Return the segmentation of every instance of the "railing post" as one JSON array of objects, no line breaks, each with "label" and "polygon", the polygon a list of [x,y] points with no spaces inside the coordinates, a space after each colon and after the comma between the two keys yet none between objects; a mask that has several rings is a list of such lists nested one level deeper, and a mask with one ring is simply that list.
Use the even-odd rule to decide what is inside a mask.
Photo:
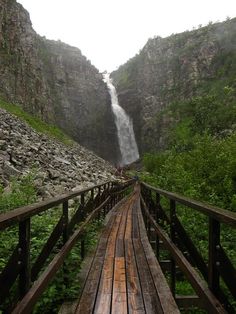
[{"label": "railing post", "polygon": [[105,198],[105,188],[103,184],[102,188],[101,197],[101,202],[103,202]]},{"label": "railing post", "polygon": [[18,248],[19,256],[20,257],[18,263],[21,267],[21,269],[19,275],[19,292],[20,298],[21,300],[28,290],[29,290],[31,282],[30,258],[30,257],[30,218],[27,219],[19,223],[19,250]]},{"label": "railing post", "polygon": [[[155,218],[157,225],[159,221],[159,217],[160,201],[160,194],[156,192],[156,201],[155,214]],[[157,233],[156,232],[155,245],[156,255],[159,260],[160,251],[159,238]]]},{"label": "railing post", "polygon": [[81,255],[81,259],[83,260],[85,256],[85,244],[84,235],[83,233],[81,240],[81,249],[80,253]]},{"label": "railing post", "polygon": [[[82,207],[81,216],[81,220],[82,222],[85,217],[84,209],[85,203],[84,193],[82,193],[81,196],[81,209]],[[85,255],[85,242],[84,235],[82,235],[81,242],[81,258],[84,259]]]},{"label": "railing post", "polygon": [[[154,209],[152,205],[153,205],[152,198],[152,191],[150,190],[148,190],[148,209],[151,216],[153,217],[153,211]],[[152,238],[150,237],[152,236],[151,231],[151,224],[149,219],[147,219],[147,232],[150,243],[151,243]]]},{"label": "railing post", "polygon": [[[145,193],[144,191],[145,198],[145,202],[147,206],[148,211],[149,209],[148,204],[149,206],[149,201],[147,195],[147,190],[145,187]],[[146,213],[144,216],[144,221],[146,229],[147,231],[148,227],[148,219]]]},{"label": "railing post", "polygon": [[[151,241],[151,226],[150,221],[147,215],[146,217],[146,222],[147,234],[149,241],[150,243]],[[152,214],[152,213],[150,205],[150,200],[148,203],[148,210],[150,214],[151,216]],[[150,198],[150,193],[149,196]]]},{"label": "railing post", "polygon": [[91,200],[94,200],[94,189],[91,189]]},{"label": "railing post", "polygon": [[84,210],[85,200],[84,193],[82,193],[80,197],[81,201],[80,201],[83,212]]},{"label": "railing post", "polygon": [[67,242],[68,238],[68,201],[64,201],[66,202],[63,202],[63,244],[65,244]]},{"label": "railing post", "polygon": [[102,209],[102,215],[104,220],[106,216],[106,213],[107,209],[106,211],[107,205],[105,204]]},{"label": "railing post", "polygon": [[114,196],[114,200],[115,206],[117,203],[117,193],[116,195],[117,190],[116,189]]},{"label": "railing post", "polygon": [[113,205],[112,193],[113,183],[113,182],[110,183],[109,192],[110,199],[109,202],[107,204],[107,212],[108,212],[112,209]]},{"label": "railing post", "polygon": [[116,204],[115,199],[115,195],[113,193],[112,200],[113,208]]},{"label": "railing post", "polygon": [[[67,241],[69,236],[68,223],[68,200],[64,202],[63,203],[63,243],[64,245]],[[68,277],[67,273],[66,260],[63,264],[63,280],[66,287],[68,286]]]},{"label": "railing post", "polygon": [[209,287],[213,293],[217,296],[219,292],[219,273],[218,268],[220,265],[219,263],[218,252],[220,248],[220,223],[216,220],[210,217],[209,218],[209,251],[208,272],[208,283]]},{"label": "railing post", "polygon": [[100,204],[101,191],[101,187],[98,187],[98,193],[97,191],[98,199],[98,204]]},{"label": "railing post", "polygon": [[[93,209],[94,209],[98,206],[99,206],[102,201],[100,198],[101,192],[101,190],[99,186],[97,194],[95,198],[93,198]],[[102,207],[101,211],[100,209],[97,215],[97,221],[99,222],[102,216],[103,219],[104,215],[104,211]],[[92,193],[91,196],[92,198]]]},{"label": "railing post", "polygon": [[[170,231],[171,241],[172,239],[173,243],[176,243],[175,226],[176,208],[176,204],[174,200],[170,199]],[[171,290],[174,297],[175,297],[176,276],[176,268],[175,261],[172,256],[171,259]]]},{"label": "railing post", "polygon": [[[109,205],[105,204],[103,208],[104,215],[104,219],[107,213],[107,206]],[[106,189],[104,200],[102,201],[105,201],[106,197],[107,199],[108,193],[107,189],[108,189],[106,185],[105,186],[105,191]]]},{"label": "railing post", "polygon": [[[146,216],[142,202],[141,203],[141,210],[143,218],[144,223],[145,225],[145,229],[146,227]],[[145,191],[143,186],[141,184],[141,195],[146,205]]]}]

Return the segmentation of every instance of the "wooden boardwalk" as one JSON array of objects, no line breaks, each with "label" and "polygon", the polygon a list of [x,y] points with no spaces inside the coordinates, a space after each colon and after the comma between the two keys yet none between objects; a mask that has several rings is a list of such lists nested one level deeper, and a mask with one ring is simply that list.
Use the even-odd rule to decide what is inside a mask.
[{"label": "wooden boardwalk", "polygon": [[180,313],[157,260],[150,245],[147,237],[140,207],[140,192],[138,186],[132,195],[125,201],[115,207],[105,229],[102,234],[82,291],[81,297],[74,313],[84,314],[89,313],[100,313],[104,314],[111,313],[145,313],[149,314],[156,313]]},{"label": "wooden boardwalk", "polygon": [[[68,284],[67,275],[68,269],[65,262],[67,257],[75,245],[80,242],[81,248],[84,248],[84,238],[87,226],[96,219],[109,212],[108,222],[101,236],[91,264],[87,263],[89,268],[79,301],[74,303],[72,307],[65,306],[66,313],[149,313],[180,313],[164,277],[159,264],[149,243],[140,208],[140,199],[144,216],[148,223],[147,232],[152,234],[152,242],[156,245],[157,253],[161,249],[167,250],[171,256],[171,260],[163,264],[169,275],[172,290],[175,291],[176,281],[181,280],[183,275],[193,287],[195,294],[182,296],[174,294],[180,308],[187,309],[194,306],[216,314],[235,313],[236,308],[232,301],[236,299],[236,271],[235,267],[222,243],[224,238],[221,234],[222,226],[229,228],[236,228],[236,214],[232,212],[193,200],[177,194],[154,187],[142,182],[135,186],[134,192],[127,198],[127,194],[134,184],[134,180],[130,180],[123,183],[109,181],[82,190],[70,192],[52,199],[22,207],[0,215],[0,231],[8,234],[10,227],[19,228],[18,241],[0,274],[0,306],[3,313],[26,314],[31,313],[45,291],[59,270],[63,268],[64,285]],[[208,261],[203,258],[192,238],[197,236],[190,233],[188,228],[181,222],[181,218],[176,208],[180,205],[208,216]],[[59,216],[54,228],[39,252],[36,259],[32,261],[32,251],[31,240],[34,235],[31,231],[32,218],[49,210],[58,211]],[[69,201],[76,198],[77,207],[74,215],[70,218]],[[169,203],[168,214],[163,206],[162,200]],[[164,231],[165,225],[169,226],[169,234]],[[84,258],[84,249],[81,250],[81,258]]]}]

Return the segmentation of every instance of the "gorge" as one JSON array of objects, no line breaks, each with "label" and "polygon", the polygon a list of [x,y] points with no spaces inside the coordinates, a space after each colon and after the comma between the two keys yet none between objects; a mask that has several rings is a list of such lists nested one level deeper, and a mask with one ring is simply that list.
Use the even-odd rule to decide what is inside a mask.
[{"label": "gorge", "polygon": [[[168,145],[168,135],[173,125],[181,118],[173,116],[171,106],[175,107],[175,103],[184,101],[207,94],[211,90],[214,94],[216,89],[219,95],[223,93],[225,87],[230,90],[235,88],[234,75],[236,68],[235,63],[236,39],[236,18],[221,23],[211,24],[194,30],[172,35],[166,38],[156,37],[150,39],[139,53],[111,74],[112,81],[117,91],[120,108],[111,104],[109,92],[102,75],[81,52],[78,48],[72,47],[59,41],[48,40],[38,35],[33,29],[28,12],[18,3],[14,0],[0,0],[0,98],[18,105],[28,112],[51,124],[57,125],[80,144],[91,150],[103,158],[115,164],[119,162],[126,163],[138,157],[138,150],[141,155],[147,152],[165,149]],[[122,144],[118,139],[117,132],[131,127],[131,120],[137,144]],[[114,117],[112,108],[123,114],[122,107],[130,118],[126,119],[126,127],[117,128],[117,121]],[[127,152],[126,145],[132,146],[130,156],[124,156]],[[230,98],[235,97],[233,91]]]},{"label": "gorge", "polygon": [[[108,277],[111,290],[116,290],[115,272],[118,268],[122,283],[122,294],[128,287],[123,276],[124,269],[129,269],[133,278],[141,278],[148,289],[146,295],[151,295],[155,288],[146,284],[158,278],[150,273],[152,265],[146,267],[148,276],[139,276],[137,270],[142,274],[143,262],[149,259],[150,255],[140,259],[140,250],[145,252],[145,244],[142,240],[143,234],[133,223],[140,227],[142,214],[139,207],[140,201],[146,214],[148,233],[155,231],[156,222],[150,227],[150,219],[155,208],[157,222],[163,222],[163,231],[168,231],[171,237],[166,246],[178,245],[184,248],[184,255],[188,262],[198,260],[203,276],[197,281],[193,278],[194,285],[205,277],[209,279],[209,275],[220,255],[220,270],[228,269],[229,262],[222,253],[216,252],[216,243],[223,243],[221,248],[228,248],[229,255],[236,266],[235,242],[236,232],[221,228],[218,219],[232,223],[232,216],[219,208],[225,208],[236,212],[236,18],[170,36],[166,38],[154,37],[135,56],[112,73],[103,76],[79,50],[59,41],[49,40],[36,34],[32,27],[28,12],[15,0],[0,0],[0,212],[4,212],[39,201],[56,198],[56,220],[49,209],[48,217],[41,215],[41,210],[33,213],[39,220],[34,221],[35,230],[28,227],[35,217],[20,215],[25,219],[20,221],[18,215],[14,216],[23,233],[18,242],[16,229],[0,243],[4,259],[0,259],[0,267],[14,264],[21,273],[22,252],[20,245],[13,249],[17,243],[24,245],[26,254],[31,239],[25,240],[27,232],[32,234],[31,248],[38,246],[39,252],[50,246],[56,233],[60,239],[59,248],[67,247],[68,233],[73,234],[74,222],[79,222],[73,242],[81,230],[81,243],[71,253],[71,262],[77,273],[80,268],[74,261],[81,263],[84,248],[89,248],[89,241],[93,242],[103,227],[103,219],[107,213],[107,201],[113,206],[120,196],[127,198],[130,188],[136,178],[151,185],[142,184],[143,199],[136,199],[134,208],[128,207],[126,212],[121,201],[121,211],[114,210],[118,218],[111,214],[112,222],[107,224],[106,236],[96,243],[111,243],[110,249],[98,251],[99,261],[92,264],[99,283],[92,281],[87,293],[91,296],[91,287],[97,286],[98,290],[93,289],[92,309],[96,309],[96,299],[101,290],[106,290]],[[35,313],[55,313],[46,309],[45,305],[56,310],[55,301],[72,300],[78,286],[82,287],[79,278],[70,273],[77,285],[76,289],[67,287],[68,272],[58,274],[63,299],[58,294],[57,283],[49,289]],[[181,284],[177,286],[176,296],[185,296],[197,301],[190,285],[185,285],[184,277],[175,276],[176,264],[165,260],[174,275],[172,283],[179,277]],[[130,258],[129,253],[135,247],[139,250],[132,258],[136,264],[130,269],[130,259],[119,268],[121,251]],[[61,204],[57,202],[61,195],[81,191],[73,201],[66,195]],[[202,201],[220,207],[213,211],[207,204],[204,211],[211,216],[203,216]],[[140,162],[131,167],[125,167],[125,173],[111,165],[126,166],[140,158]],[[96,216],[97,220],[87,228],[82,221]],[[114,299],[107,295],[101,301],[109,299],[108,308],[109,314]],[[97,265],[108,265],[111,259],[111,266],[98,271]],[[28,269],[25,273],[30,274],[29,260],[24,259]],[[138,291],[136,282],[132,281],[136,296]],[[185,251],[188,245],[193,258]],[[189,198],[195,199],[189,209]],[[158,241],[154,246],[159,249],[159,237],[155,236]],[[127,244],[131,234],[136,237]],[[85,193],[83,189],[96,185]],[[139,186],[131,197],[135,199]],[[37,285],[46,282],[32,280]],[[111,247],[116,256],[110,257]],[[183,260],[176,249],[178,260]],[[52,267],[57,267],[57,263],[51,262]],[[188,226],[185,233],[182,224]],[[42,245],[41,238],[48,241]],[[27,284],[32,284],[28,275]],[[63,259],[57,257],[62,266]],[[137,301],[137,312],[141,308]],[[56,248],[54,254],[61,254]],[[112,264],[118,258],[117,266]],[[132,177],[126,184],[127,176]],[[8,263],[6,257],[12,255]],[[9,267],[9,275],[14,267]],[[165,258],[166,252],[159,255]],[[195,251],[194,244],[200,249]],[[126,312],[131,310],[125,305]],[[141,242],[135,235],[141,236]],[[193,274],[196,266],[193,262]],[[21,286],[21,274],[18,280]],[[33,233],[36,229],[37,238]]]}]

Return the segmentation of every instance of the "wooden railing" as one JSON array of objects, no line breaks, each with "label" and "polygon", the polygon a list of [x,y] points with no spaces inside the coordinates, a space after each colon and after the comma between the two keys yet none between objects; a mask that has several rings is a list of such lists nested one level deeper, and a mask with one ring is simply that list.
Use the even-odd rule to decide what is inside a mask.
[{"label": "wooden railing", "polygon": [[[142,208],[148,235],[156,251],[156,254],[161,264],[160,253],[161,245],[170,252],[171,256],[169,264],[169,271],[171,279],[171,284],[172,292],[178,303],[186,306],[193,305],[197,305],[202,307],[210,313],[235,313],[236,310],[231,301],[236,299],[236,270],[221,244],[221,226],[226,225],[232,228],[236,228],[236,215],[235,213],[201,203],[161,189],[155,188],[145,183],[141,183],[141,200]],[[208,261],[205,260],[189,235],[189,230],[181,223],[181,219],[178,216],[177,206],[183,206],[198,211],[208,217]],[[183,272],[188,280],[191,284],[199,298],[195,296],[178,298],[175,292],[177,279],[176,272],[177,267]],[[225,292],[220,283],[221,278],[224,282],[228,293]],[[160,203],[164,201],[166,208]],[[234,248],[236,252],[236,243],[234,243]],[[198,228],[203,228],[200,224]]]},{"label": "wooden railing", "polygon": [[[0,232],[8,232],[11,227],[18,226],[18,242],[0,275],[0,304],[3,304],[10,295],[10,290],[17,281],[18,277],[18,290],[11,303],[10,308],[3,310],[7,312],[18,313],[30,313],[36,303],[64,262],[66,257],[77,242],[81,241],[81,256],[83,259],[85,254],[84,237],[84,232],[87,225],[96,217],[105,216],[110,209],[125,196],[129,188],[133,183],[132,179],[122,184],[114,182],[108,182],[78,191],[72,192],[50,200],[16,209],[4,214],[0,215]],[[31,246],[30,248],[31,234],[30,230],[31,224],[31,218],[48,210],[61,210],[61,214],[59,219],[51,234],[31,267]],[[49,265],[45,266],[48,258],[58,244],[60,238],[62,242],[59,252],[55,254]],[[71,218],[70,217],[69,201],[75,199],[78,205]]]},{"label": "wooden railing", "polygon": [[[214,207],[141,183],[141,204],[148,236],[164,271],[168,270],[171,280],[171,288],[178,304],[183,307],[194,305],[204,308],[210,313],[235,313],[235,306],[231,301],[236,299],[236,271],[222,244],[221,237],[222,225],[235,229],[236,225],[236,214],[219,208]],[[18,242],[0,275],[0,304],[8,304],[5,302],[12,294],[11,288],[18,284],[18,288],[12,300],[10,308],[4,308],[5,312],[20,313],[30,313],[60,268],[65,271],[65,283],[66,281],[66,268],[65,259],[76,243],[80,242],[80,254],[83,259],[85,255],[84,233],[87,225],[95,219],[99,219],[107,214],[109,210],[127,194],[134,181],[130,180],[122,184],[108,182],[86,189],[69,193],[47,201],[16,209],[0,216],[0,232],[7,233],[13,228],[18,227]],[[182,222],[178,211],[180,207],[188,208],[200,212],[208,218],[208,258],[203,257],[190,235],[189,230]],[[30,231],[33,217],[45,214],[48,210],[61,212],[57,222],[49,237],[35,260],[31,261],[31,250],[30,243],[32,235]],[[196,292],[197,296],[180,296],[176,294],[176,282],[180,275],[181,270]],[[162,261],[160,253],[164,247],[171,253],[170,261]],[[69,205],[70,200],[76,200],[77,206],[72,212]],[[222,287],[220,279],[224,280],[224,287]],[[50,256],[51,262],[47,262]]]}]

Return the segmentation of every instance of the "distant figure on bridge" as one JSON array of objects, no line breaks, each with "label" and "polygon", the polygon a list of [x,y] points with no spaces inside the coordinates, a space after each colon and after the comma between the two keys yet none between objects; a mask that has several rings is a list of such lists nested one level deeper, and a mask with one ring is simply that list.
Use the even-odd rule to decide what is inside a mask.
[{"label": "distant figure on bridge", "polygon": [[118,176],[122,176],[123,174],[123,169],[119,164],[116,168],[115,175]]},{"label": "distant figure on bridge", "polygon": [[134,180],[138,182],[139,180],[139,178],[137,174],[136,173],[133,177]]}]

